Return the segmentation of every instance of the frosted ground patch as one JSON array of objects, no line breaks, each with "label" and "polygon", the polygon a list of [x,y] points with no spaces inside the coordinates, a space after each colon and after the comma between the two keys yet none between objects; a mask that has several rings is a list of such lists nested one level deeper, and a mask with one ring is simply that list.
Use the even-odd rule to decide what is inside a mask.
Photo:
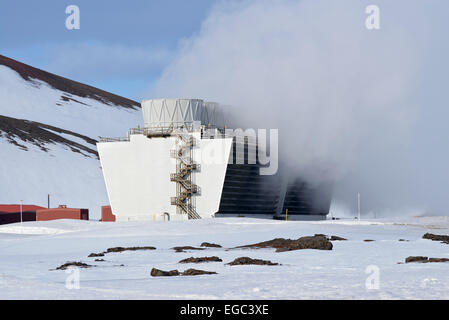
[{"label": "frosted ground patch", "polygon": [[[314,222],[275,221],[241,218],[226,218],[164,223],[140,222],[106,223],[67,220],[14,224],[0,229],[0,299],[6,299],[449,299],[449,263],[403,263],[408,256],[421,256],[449,258],[448,244],[421,238],[426,232],[449,235],[449,219],[445,217],[421,217],[400,219],[361,221],[346,220]],[[273,248],[251,249],[230,249],[235,247],[280,238],[294,239],[315,234],[333,235],[346,238],[346,241],[332,241],[333,250],[300,250],[277,252]],[[69,261],[79,261],[93,266],[79,269],[80,289],[66,289],[67,272],[53,269]],[[195,268],[218,273],[211,275],[166,277],[151,277],[152,268],[166,270]],[[95,261],[95,257],[88,258],[89,253],[102,252],[111,247],[132,247],[153,245],[157,250],[110,252],[101,257],[104,261]],[[226,264],[242,256],[276,262],[280,265],[245,265],[231,266]],[[198,264],[178,263],[185,258],[217,255],[223,261]],[[171,248],[178,246],[198,247],[204,242],[220,244],[222,248],[208,247],[203,250],[188,250],[177,252]],[[368,286],[376,268],[378,268],[378,290]]]}]

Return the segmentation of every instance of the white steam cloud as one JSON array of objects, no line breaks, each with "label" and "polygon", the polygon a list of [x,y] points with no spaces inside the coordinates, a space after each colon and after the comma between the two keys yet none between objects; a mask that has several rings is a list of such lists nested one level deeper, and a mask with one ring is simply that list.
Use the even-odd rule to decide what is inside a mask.
[{"label": "white steam cloud", "polygon": [[[256,128],[279,128],[280,154],[298,173],[313,181],[327,179],[335,182],[334,205],[345,207],[354,212],[356,193],[361,192],[363,213],[385,214],[422,213],[445,214],[445,192],[449,184],[427,180],[428,187],[422,188],[424,174],[416,172],[425,169],[430,176],[439,175],[420,154],[417,136],[431,133],[419,129],[431,127],[419,123],[424,110],[433,106],[423,104],[424,96],[418,93],[431,87],[423,81],[432,79],[426,55],[439,38],[432,33],[442,27],[436,25],[439,20],[431,13],[449,9],[443,1],[333,1],[315,0],[293,1],[257,0],[253,1],[223,1],[216,6],[204,22],[199,33],[183,41],[178,55],[165,71],[150,93],[151,97],[197,97],[235,106],[242,126]],[[366,14],[365,9],[368,4],[376,4],[380,7],[381,30],[368,30],[365,26]],[[435,56],[431,59],[438,60],[441,56]]]}]

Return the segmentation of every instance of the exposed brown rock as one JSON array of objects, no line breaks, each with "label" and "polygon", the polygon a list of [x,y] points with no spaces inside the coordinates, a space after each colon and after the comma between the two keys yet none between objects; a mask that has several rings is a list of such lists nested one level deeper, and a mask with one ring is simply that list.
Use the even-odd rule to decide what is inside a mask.
[{"label": "exposed brown rock", "polygon": [[302,237],[297,240],[293,244],[283,248],[278,248],[275,252],[279,252],[288,251],[302,249],[309,249],[328,250],[332,250],[333,246],[331,242],[328,240],[326,236],[317,235],[319,236],[307,237]]},{"label": "exposed brown rock", "polygon": [[104,253],[92,253],[87,256],[89,257],[101,257],[105,255]]},{"label": "exposed brown rock", "polygon": [[376,240],[369,239],[367,239],[362,241],[366,242],[373,242]]},{"label": "exposed brown rock", "polygon": [[345,241],[348,239],[341,237],[332,235],[330,238],[330,241]]},{"label": "exposed brown rock", "polygon": [[275,239],[257,243],[248,245],[240,246],[236,248],[265,248],[269,247],[274,248],[280,248],[288,246],[293,244],[296,240],[280,238],[275,238]]},{"label": "exposed brown rock", "polygon": [[210,247],[217,248],[221,248],[222,246],[217,244],[205,242],[204,242],[199,246],[204,247]]},{"label": "exposed brown rock", "polygon": [[405,263],[416,262],[428,262],[428,257],[422,256],[410,256],[405,259]]},{"label": "exposed brown rock", "polygon": [[237,258],[233,261],[227,264],[232,266],[237,265],[278,265],[278,263],[274,263],[268,260],[254,259],[247,257],[239,257],[241,258]]},{"label": "exposed brown rock", "polygon": [[449,262],[449,259],[447,258],[429,258],[429,262]]},{"label": "exposed brown rock", "polygon": [[278,249],[275,252],[280,252],[296,250],[305,249],[331,250],[332,250],[333,246],[332,244],[325,235],[316,235],[310,236],[302,237],[296,240],[280,238],[254,244],[242,246],[236,248],[265,248],[269,247]]},{"label": "exposed brown rock", "polygon": [[184,276],[192,276],[201,275],[205,275],[218,274],[215,272],[207,271],[195,269],[190,268],[192,269],[188,269],[181,274]]},{"label": "exposed brown rock", "polygon": [[181,276],[179,275],[188,276],[192,276],[210,274],[218,274],[215,272],[207,271],[195,269],[188,269],[185,271],[181,273],[177,270],[165,271],[154,268],[151,271],[151,276],[155,277],[164,276]]},{"label": "exposed brown rock", "polygon": [[72,101],[86,106],[88,105],[84,103],[70,97],[66,96],[62,95],[64,96],[61,96],[61,100],[65,101],[66,102]]},{"label": "exposed brown rock", "polygon": [[179,263],[194,263],[211,262],[222,262],[222,259],[218,258],[220,257],[213,256],[211,257],[192,257],[181,260]]},{"label": "exposed brown rock", "polygon": [[[0,136],[4,136],[9,142],[26,151],[28,148],[23,143],[29,143],[39,147],[43,152],[48,152],[47,144],[61,144],[67,147],[72,151],[83,155],[87,157],[94,157],[98,158],[98,154],[95,147],[97,141],[86,136],[81,135],[71,131],[59,128],[38,122],[21,119],[18,119],[0,115]],[[83,140],[92,147],[87,147],[86,145],[76,142],[78,139]],[[58,135],[60,134],[64,134],[66,136]]]},{"label": "exposed brown rock", "polygon": [[177,252],[186,252],[183,250],[205,250],[205,248],[198,248],[190,246],[179,246],[171,248]]},{"label": "exposed brown rock", "polygon": [[430,258],[423,256],[410,256],[405,259],[405,263],[417,262],[426,263],[434,263],[445,262],[449,262],[449,258]]},{"label": "exposed brown rock", "polygon": [[449,244],[449,235],[439,235],[428,233],[427,233],[423,235],[423,239],[428,239],[434,241],[440,241],[446,244]]},{"label": "exposed brown rock", "polygon": [[146,246],[142,247],[118,247],[108,248],[106,252],[103,253],[106,253],[118,252],[129,251],[148,250],[156,250],[156,248],[151,246]]},{"label": "exposed brown rock", "polygon": [[99,262],[103,262],[106,260],[102,259],[95,259],[95,261]]},{"label": "exposed brown rock", "polygon": [[65,270],[70,267],[88,268],[93,266],[80,262],[66,262],[66,263],[56,268],[56,270]]},{"label": "exposed brown rock", "polygon": [[154,268],[151,271],[151,276],[155,277],[164,276],[179,276],[180,274],[178,270],[165,271]]}]

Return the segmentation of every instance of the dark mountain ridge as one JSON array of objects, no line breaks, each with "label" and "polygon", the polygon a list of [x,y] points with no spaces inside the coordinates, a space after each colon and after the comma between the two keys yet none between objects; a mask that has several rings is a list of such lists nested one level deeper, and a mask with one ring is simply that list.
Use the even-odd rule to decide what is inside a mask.
[{"label": "dark mountain ridge", "polygon": [[[22,119],[17,119],[0,115],[0,138],[5,137],[10,142],[23,150],[27,151],[28,147],[20,143],[20,140],[27,143],[31,143],[39,148],[46,153],[49,149],[45,146],[47,143],[54,144],[58,143],[64,145],[74,152],[80,153],[86,156],[90,156],[92,155],[98,158],[98,154],[95,145],[97,141],[86,136],[77,133],[41,123]],[[91,148],[58,135],[57,133],[64,134],[84,140],[88,144],[92,144]]]},{"label": "dark mountain ridge", "polygon": [[[33,79],[37,79],[47,83],[54,88],[79,97],[91,98],[109,105],[114,105],[126,108],[135,109],[140,108],[140,103],[108,92],[91,86],[87,85],[59,76],[28,65],[2,55],[0,55],[0,65],[3,65],[17,72],[24,80],[29,81]],[[70,97],[66,97],[65,99],[70,99]]]}]

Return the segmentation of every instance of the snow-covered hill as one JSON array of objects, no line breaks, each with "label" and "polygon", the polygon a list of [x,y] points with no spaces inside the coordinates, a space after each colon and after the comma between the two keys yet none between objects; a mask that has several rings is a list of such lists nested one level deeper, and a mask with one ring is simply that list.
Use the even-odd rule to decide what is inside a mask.
[{"label": "snow-covered hill", "polygon": [[19,203],[21,199],[26,203],[47,206],[47,194],[51,195],[52,207],[62,203],[72,207],[82,207],[90,209],[91,218],[99,218],[101,205],[108,204],[108,201],[95,144],[99,136],[112,137],[125,135],[128,129],[141,124],[141,112],[139,103],[32,67],[0,55],[0,203]]}]

